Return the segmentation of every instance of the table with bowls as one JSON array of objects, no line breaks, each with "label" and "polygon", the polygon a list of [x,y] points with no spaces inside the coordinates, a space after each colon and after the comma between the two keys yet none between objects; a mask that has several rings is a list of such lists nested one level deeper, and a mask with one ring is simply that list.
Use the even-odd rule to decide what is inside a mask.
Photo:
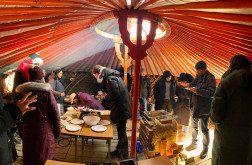
[{"label": "table with bowls", "polygon": [[[108,147],[108,155],[109,161],[111,158],[110,151],[111,145],[111,141],[113,138],[113,127],[110,120],[110,110],[95,110],[97,111],[101,111],[102,113],[101,118],[97,116],[86,116],[82,119],[84,120],[79,119],[80,114],[79,110],[78,112],[75,108],[71,108],[60,118],[64,121],[61,121],[62,125],[64,122],[64,126],[61,130],[61,133],[67,135],[74,137],[75,141],[75,163],[77,160],[77,138],[80,137],[82,138],[82,161],[83,163],[84,149],[84,143],[85,139],[103,139],[107,141]],[[66,124],[66,120],[68,120],[67,122]]]}]

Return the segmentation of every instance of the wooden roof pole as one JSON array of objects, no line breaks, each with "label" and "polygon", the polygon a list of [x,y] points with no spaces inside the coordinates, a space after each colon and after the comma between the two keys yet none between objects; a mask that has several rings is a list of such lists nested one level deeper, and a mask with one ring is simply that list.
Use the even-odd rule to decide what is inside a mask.
[{"label": "wooden roof pole", "polygon": [[[140,75],[139,77],[140,69],[140,62],[143,58],[147,56],[146,50],[150,47],[151,47],[154,41],[154,38],[156,34],[157,24],[158,26],[157,20],[157,16],[154,15],[145,11],[129,10],[122,10],[118,11],[115,11],[113,15],[118,16],[119,29],[121,34],[121,38],[122,38],[124,44],[128,46],[129,50],[128,56],[129,54],[135,61],[134,81],[133,100],[132,122],[132,126],[131,147],[131,158],[136,158],[136,142],[137,122],[138,103],[139,93],[139,83]],[[127,29],[127,23],[128,17],[135,18],[137,18],[137,40],[136,45],[132,43],[130,39],[130,35]],[[146,44],[142,45],[142,26],[143,18],[149,19],[151,23],[150,33],[147,36]]]}]

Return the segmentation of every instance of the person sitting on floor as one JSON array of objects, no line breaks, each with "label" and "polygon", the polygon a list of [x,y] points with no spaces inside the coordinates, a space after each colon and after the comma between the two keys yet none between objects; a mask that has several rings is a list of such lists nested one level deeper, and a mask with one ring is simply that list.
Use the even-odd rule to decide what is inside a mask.
[{"label": "person sitting on floor", "polygon": [[71,104],[75,103],[79,106],[83,106],[88,107],[92,109],[99,110],[105,110],[105,108],[92,96],[87,93],[78,92],[76,93],[72,93],[69,98],[70,98],[70,100]]}]

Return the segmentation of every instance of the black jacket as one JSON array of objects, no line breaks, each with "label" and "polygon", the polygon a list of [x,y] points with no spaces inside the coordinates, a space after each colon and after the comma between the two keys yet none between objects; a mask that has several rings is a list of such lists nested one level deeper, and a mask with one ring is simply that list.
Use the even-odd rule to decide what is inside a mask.
[{"label": "black jacket", "polygon": [[190,113],[190,101],[191,91],[184,89],[184,87],[178,86],[177,84],[175,93],[178,97],[176,104],[175,103],[174,115],[177,115],[177,121],[180,125],[181,124],[188,126],[189,125]]},{"label": "black jacket", "polygon": [[240,68],[233,71],[229,70],[224,74],[220,83],[215,93],[210,114],[211,121],[215,124],[214,136],[212,154],[212,165],[252,165],[252,122],[251,118],[252,114],[252,71],[250,70]]},{"label": "black jacket", "polygon": [[139,91],[139,98],[148,98],[150,97],[151,89],[150,85],[151,85],[149,78],[146,77],[148,76],[140,76]]},{"label": "black jacket", "polygon": [[121,121],[122,120],[126,120],[130,118],[131,118],[132,110],[132,102],[127,88],[124,83],[124,82],[120,76],[119,72],[115,70],[107,68],[104,68],[101,74],[103,78],[102,87],[106,94],[107,92],[106,99],[110,104],[111,114],[111,119],[113,123],[116,123]]},{"label": "black jacket", "polygon": [[13,103],[8,104],[4,105],[3,102],[1,95],[0,96],[0,165],[10,165],[13,161],[17,159],[16,155],[14,155],[12,154],[16,152],[15,149],[13,138],[13,136],[10,130],[12,127],[16,125],[16,123],[22,120],[22,114],[18,107]]},{"label": "black jacket", "polygon": [[[161,110],[163,102],[164,102],[166,89],[166,85],[165,84],[166,80],[163,76],[161,79],[157,81],[154,87],[153,93],[154,91],[155,105],[155,110]],[[175,91],[175,87],[176,85],[174,76],[173,75],[171,81],[170,94],[170,98],[172,105],[173,109],[175,109],[175,101],[174,97]]]},{"label": "black jacket", "polygon": [[214,95],[216,88],[216,81],[215,76],[208,71],[207,70],[205,74],[201,76],[197,76],[193,82],[191,84],[192,87],[196,87],[197,84],[197,92],[192,94],[192,98],[191,100],[193,104],[193,118],[209,117],[209,115],[211,107],[212,98]]}]

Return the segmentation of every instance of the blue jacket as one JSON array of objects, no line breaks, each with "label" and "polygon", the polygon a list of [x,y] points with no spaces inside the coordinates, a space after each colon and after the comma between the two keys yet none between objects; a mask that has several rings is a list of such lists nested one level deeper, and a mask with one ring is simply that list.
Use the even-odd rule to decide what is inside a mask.
[{"label": "blue jacket", "polygon": [[62,97],[59,95],[64,92],[65,92],[65,87],[69,85],[71,81],[69,80],[65,81],[67,82],[62,82],[62,80],[60,80],[57,76],[55,80],[54,78],[54,80],[51,84],[53,89],[53,93],[55,97],[57,103],[63,103],[64,101],[64,96]]}]

